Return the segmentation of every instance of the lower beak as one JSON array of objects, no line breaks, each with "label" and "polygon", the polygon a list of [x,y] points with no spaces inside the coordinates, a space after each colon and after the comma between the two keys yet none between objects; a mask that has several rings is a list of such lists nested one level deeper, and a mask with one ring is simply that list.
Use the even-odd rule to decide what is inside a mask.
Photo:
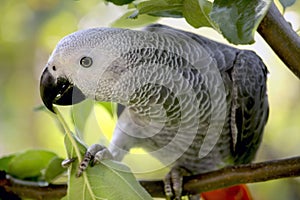
[{"label": "lower beak", "polygon": [[67,78],[63,77],[56,79],[53,76],[46,67],[42,74],[40,82],[40,93],[42,100],[44,104],[48,109],[54,113],[53,104],[62,105],[70,105],[78,103],[84,100],[85,98],[84,94],[75,86],[69,82]]}]

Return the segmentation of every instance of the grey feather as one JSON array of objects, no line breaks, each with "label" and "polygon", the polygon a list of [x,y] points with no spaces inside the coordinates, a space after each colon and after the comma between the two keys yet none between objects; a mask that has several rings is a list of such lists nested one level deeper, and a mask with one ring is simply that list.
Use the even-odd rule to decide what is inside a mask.
[{"label": "grey feather", "polygon": [[[174,79],[174,74],[168,76],[168,71],[176,69],[188,83],[197,98],[193,103],[192,98],[181,98],[181,102],[176,102],[176,94],[171,93],[175,90],[170,83],[167,88],[159,85],[145,85],[134,92],[135,96],[131,99],[134,103],[129,105],[126,110],[126,116],[119,119],[113,143],[120,140],[120,135],[131,135],[131,137],[121,141],[135,141],[133,146],[140,146],[146,149],[165,164],[169,165],[176,160],[175,165],[185,166],[194,173],[202,172],[229,164],[246,163],[252,161],[259,145],[268,114],[268,102],[266,92],[266,85],[267,69],[259,57],[253,51],[241,50],[218,43],[197,35],[160,25],[151,25],[144,30],[148,31],[163,34],[177,38],[189,37],[206,51],[219,71],[224,84],[225,96],[218,100],[218,104],[226,104],[227,110],[221,110],[227,114],[219,136],[212,144],[203,158],[199,157],[198,153],[203,145],[207,130],[211,111],[211,98],[217,98],[218,94],[209,94],[207,87],[215,87],[216,83],[212,81],[211,86],[204,82],[206,76],[212,75],[199,66],[195,65],[196,61],[191,62],[189,56],[181,56],[167,52],[162,52],[155,48],[142,48],[135,52],[131,51],[124,55],[129,61],[129,66],[142,64],[151,69],[149,74],[143,76],[152,77],[158,84],[160,79],[169,80]],[[197,135],[188,134],[189,130],[193,130],[192,126],[197,126]],[[172,146],[170,143],[177,133],[178,139]],[[181,86],[180,91],[185,90],[183,83],[175,82]],[[162,109],[166,112],[166,117],[157,111]],[[129,149],[127,145],[118,144],[122,148]],[[153,124],[148,124],[150,120],[155,120]],[[159,68],[155,68],[155,64],[159,63]],[[182,104],[190,105],[185,108]],[[181,134],[179,127],[184,130]],[[154,81],[149,78],[148,82]],[[191,121],[196,119],[195,124]]]}]

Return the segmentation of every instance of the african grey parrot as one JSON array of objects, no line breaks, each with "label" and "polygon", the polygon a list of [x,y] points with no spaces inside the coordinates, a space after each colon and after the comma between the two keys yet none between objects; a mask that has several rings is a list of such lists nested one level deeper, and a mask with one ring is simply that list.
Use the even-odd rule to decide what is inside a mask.
[{"label": "african grey parrot", "polygon": [[217,169],[225,166],[252,162],[262,138],[263,130],[267,121],[269,109],[266,89],[267,69],[263,62],[253,51],[237,49],[208,39],[195,34],[175,29],[164,25],[155,24],[147,27],[143,30],[133,30],[113,28],[93,28],[76,32],[64,37],[58,44],[50,57],[41,77],[40,84],[41,97],[45,105],[49,110],[53,111],[53,104],[62,105],[70,105],[81,101],[87,98],[99,101],[111,101],[126,106],[117,123],[109,149],[93,146],[87,152],[101,161],[108,151],[115,160],[122,160],[125,154],[133,147],[142,147],[166,165],[172,167],[171,172],[165,177],[165,192],[168,197],[174,196],[179,199],[181,194],[181,176],[186,173],[191,174],[201,173]]}]

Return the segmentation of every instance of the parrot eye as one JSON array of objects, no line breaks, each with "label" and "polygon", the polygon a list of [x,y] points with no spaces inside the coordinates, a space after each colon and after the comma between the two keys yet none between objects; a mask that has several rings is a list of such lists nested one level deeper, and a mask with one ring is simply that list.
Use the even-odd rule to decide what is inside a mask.
[{"label": "parrot eye", "polygon": [[93,62],[92,58],[88,57],[82,57],[80,61],[80,65],[86,68],[90,67],[93,63]]}]

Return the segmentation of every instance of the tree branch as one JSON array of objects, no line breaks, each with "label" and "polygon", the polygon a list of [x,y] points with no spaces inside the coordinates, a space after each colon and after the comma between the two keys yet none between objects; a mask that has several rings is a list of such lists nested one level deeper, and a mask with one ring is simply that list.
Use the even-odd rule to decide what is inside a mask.
[{"label": "tree branch", "polygon": [[[251,183],[260,182],[282,178],[293,177],[300,176],[300,157],[295,157],[293,158],[255,163],[243,165],[226,167],[219,170],[197,175],[186,177],[184,177],[184,183],[183,194],[196,194],[225,187],[234,186],[232,185]],[[156,197],[164,197],[163,188],[163,181],[140,181],[141,185],[152,195]]]},{"label": "tree branch", "polygon": [[67,194],[67,186],[66,184],[56,185],[50,184],[47,186],[40,186],[37,184],[32,184],[32,182],[20,180],[12,178],[9,178],[4,171],[0,171],[0,199],[12,199],[10,200],[18,199],[22,199],[17,197],[19,197],[35,199],[40,200],[45,200],[50,199],[48,200],[60,199]]},{"label": "tree branch", "polygon": [[[282,178],[293,177],[300,176],[300,156],[298,157],[271,161],[235,166],[226,167],[219,170],[192,176],[184,177],[183,181],[184,183],[183,194],[195,194],[220,188],[239,184],[260,182]],[[66,193],[67,185],[50,185],[46,187],[37,187],[37,186],[21,184],[14,181],[14,179],[4,179],[0,177],[0,188],[4,188],[6,191],[15,193],[23,197],[38,199],[62,198]],[[154,197],[164,197],[164,185],[162,180],[140,181],[141,185]]]},{"label": "tree branch", "polygon": [[259,33],[270,46],[279,57],[292,72],[300,79],[300,36],[293,30],[291,26],[283,17],[279,11],[274,3],[272,3],[270,8],[268,12],[260,24],[258,28]]}]

